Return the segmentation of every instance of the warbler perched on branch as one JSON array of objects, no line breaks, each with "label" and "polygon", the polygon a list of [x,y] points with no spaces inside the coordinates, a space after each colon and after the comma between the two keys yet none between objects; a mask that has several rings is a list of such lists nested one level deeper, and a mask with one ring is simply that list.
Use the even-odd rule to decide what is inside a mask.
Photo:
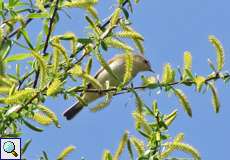
[{"label": "warbler perched on branch", "polygon": [[[125,75],[126,67],[126,54],[122,54],[114,57],[110,60],[109,59],[108,64],[111,69],[116,77],[112,76],[106,69],[102,68],[99,69],[96,74],[94,78],[105,88],[106,81],[108,81],[111,88],[112,87],[117,87],[123,80]],[[149,61],[143,56],[139,54],[132,54],[132,61],[131,76],[129,80],[123,85],[127,85],[139,72],[147,71],[149,71],[153,72],[150,65]],[[67,109],[63,114],[66,118],[68,120],[72,119],[73,117],[83,109],[85,105],[81,102],[77,102]],[[81,99],[87,104],[105,95],[104,93],[94,92],[85,92],[81,95]],[[90,82],[87,86],[87,89],[96,89]],[[118,78],[119,80],[115,79]]]}]

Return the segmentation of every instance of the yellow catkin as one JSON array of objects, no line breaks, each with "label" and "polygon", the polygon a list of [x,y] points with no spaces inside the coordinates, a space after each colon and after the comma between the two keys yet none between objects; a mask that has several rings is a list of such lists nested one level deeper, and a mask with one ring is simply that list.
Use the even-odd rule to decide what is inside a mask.
[{"label": "yellow catkin", "polygon": [[178,97],[179,101],[188,115],[191,117],[192,117],[192,112],[191,107],[187,98],[183,92],[179,89],[173,89],[174,92],[177,97]]},{"label": "yellow catkin", "polygon": [[223,69],[224,63],[224,50],[221,43],[215,36],[211,35],[209,37],[209,41],[212,43],[216,50],[216,54],[217,58],[216,59],[217,63],[217,67],[218,71],[221,71]]},{"label": "yellow catkin", "polygon": [[62,86],[62,82],[58,79],[56,79],[50,84],[52,85],[48,86],[47,93],[48,96],[53,96],[57,94],[60,90]]},{"label": "yellow catkin", "polygon": [[98,1],[99,0],[75,0],[71,1],[65,1],[63,4],[63,6],[70,7],[76,7],[83,8],[87,8],[91,6],[96,4]]},{"label": "yellow catkin", "polygon": [[41,113],[37,112],[38,113],[34,113],[34,114],[32,118],[32,119],[42,125],[50,125],[52,122],[52,120],[47,116]]},{"label": "yellow catkin", "polygon": [[109,47],[114,48],[122,49],[126,51],[133,51],[133,48],[129,46],[123,42],[119,40],[112,38],[106,38],[104,41]]},{"label": "yellow catkin", "polygon": [[39,65],[40,71],[40,84],[41,88],[45,85],[47,76],[47,66],[45,61],[42,56],[38,53],[33,51],[32,54],[36,59]]},{"label": "yellow catkin", "polygon": [[58,160],[64,160],[74,149],[75,151],[75,146],[69,146],[65,148],[59,155],[57,159]]},{"label": "yellow catkin", "polygon": [[122,137],[120,141],[119,145],[114,155],[113,160],[119,160],[119,158],[123,151],[128,140],[128,132],[126,131]]},{"label": "yellow catkin", "polygon": [[15,92],[16,93],[12,95],[7,97],[4,99],[4,103],[9,104],[17,104],[22,103],[27,100],[34,96],[37,93],[35,89],[29,88],[26,89]]},{"label": "yellow catkin", "polygon": [[121,10],[122,12],[121,8],[117,8],[114,12],[111,18],[110,23],[111,28],[112,27],[116,25],[120,16]]},{"label": "yellow catkin", "polygon": [[131,141],[135,148],[138,154],[138,156],[140,156],[144,153],[145,149],[144,142],[139,139],[136,137],[132,136],[131,139]]}]

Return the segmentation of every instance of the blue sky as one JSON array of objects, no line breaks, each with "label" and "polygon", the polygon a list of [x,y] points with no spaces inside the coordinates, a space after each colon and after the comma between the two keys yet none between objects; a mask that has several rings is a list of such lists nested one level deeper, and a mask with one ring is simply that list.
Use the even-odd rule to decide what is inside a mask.
[{"label": "blue sky", "polygon": [[[206,0],[194,0],[190,1],[178,0],[168,1],[164,0],[142,1],[134,8],[134,12],[131,16],[133,27],[145,37],[145,54],[152,64],[156,74],[161,74],[163,65],[169,62],[173,67],[182,66],[183,51],[190,50],[193,56],[193,70],[196,74],[207,75],[211,72],[207,63],[207,58],[211,58],[215,62],[215,50],[208,41],[208,35],[214,35],[221,40],[226,52],[226,64],[224,69],[228,70],[230,67],[229,57],[230,49],[230,17],[229,8],[230,2],[227,0],[214,1]],[[135,110],[134,97],[129,94],[121,96],[116,96],[108,108],[98,113],[91,113],[87,108],[71,121],[66,121],[61,115],[64,110],[75,101],[74,100],[64,101],[61,97],[54,99],[50,99],[45,103],[56,112],[60,120],[62,128],[58,129],[53,126],[47,127],[43,133],[36,133],[26,128],[22,128],[25,133],[22,137],[23,141],[30,138],[34,139],[26,154],[29,159],[37,159],[43,150],[47,151],[50,159],[54,159],[62,149],[69,145],[76,145],[76,150],[66,159],[79,159],[84,156],[87,160],[100,159],[104,149],[109,149],[114,153],[121,137],[125,130],[129,131],[131,135],[137,135],[131,113]],[[230,134],[230,124],[228,126],[230,110],[228,103],[230,85],[225,85],[221,82],[217,82],[221,104],[221,109],[219,114],[214,113],[211,102],[211,95],[209,92],[205,94],[199,93],[195,93],[195,88],[183,88],[188,97],[191,102],[193,111],[193,118],[189,118],[185,113],[174,96],[169,96],[163,92],[160,94],[156,94],[158,90],[140,92],[140,94],[149,106],[154,99],[158,100],[160,110],[164,113],[168,113],[177,107],[179,111],[177,119],[169,129],[169,133],[173,136],[180,132],[185,132],[185,142],[191,144],[199,150],[203,158],[208,160],[223,159],[227,159],[228,155],[228,138]],[[77,36],[84,36],[86,33],[84,18],[81,11],[77,10],[71,10],[72,19],[66,18],[62,12],[61,17],[55,33],[60,34],[70,31],[75,32]],[[116,1],[111,1],[101,0],[97,6],[101,18],[104,18],[113,11],[112,4]],[[37,23],[32,23],[29,29],[31,35],[35,38],[40,27]],[[111,57],[118,53],[117,50],[107,53],[106,58]],[[134,79],[134,84],[139,85],[141,73]],[[99,64],[94,64],[94,72],[99,68]],[[127,155],[123,155],[122,159],[127,159]]]}]

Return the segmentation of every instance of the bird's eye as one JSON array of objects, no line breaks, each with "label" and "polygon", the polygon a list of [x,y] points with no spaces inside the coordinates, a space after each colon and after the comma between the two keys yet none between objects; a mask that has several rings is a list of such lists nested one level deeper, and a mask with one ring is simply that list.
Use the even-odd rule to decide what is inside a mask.
[{"label": "bird's eye", "polygon": [[149,62],[147,60],[143,60],[145,61],[143,62],[147,64]]}]

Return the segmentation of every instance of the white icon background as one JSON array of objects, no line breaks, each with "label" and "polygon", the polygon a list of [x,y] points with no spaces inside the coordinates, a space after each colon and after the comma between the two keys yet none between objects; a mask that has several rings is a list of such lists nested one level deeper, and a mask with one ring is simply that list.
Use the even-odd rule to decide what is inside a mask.
[{"label": "white icon background", "polygon": [[[20,139],[7,139],[1,138],[1,159],[6,160],[18,160],[18,159],[20,160],[21,155],[19,154],[21,154],[20,151],[21,144]],[[13,142],[15,147],[14,151],[18,154],[16,158],[12,153],[8,153],[4,151],[4,143],[9,142],[7,141]]]}]

